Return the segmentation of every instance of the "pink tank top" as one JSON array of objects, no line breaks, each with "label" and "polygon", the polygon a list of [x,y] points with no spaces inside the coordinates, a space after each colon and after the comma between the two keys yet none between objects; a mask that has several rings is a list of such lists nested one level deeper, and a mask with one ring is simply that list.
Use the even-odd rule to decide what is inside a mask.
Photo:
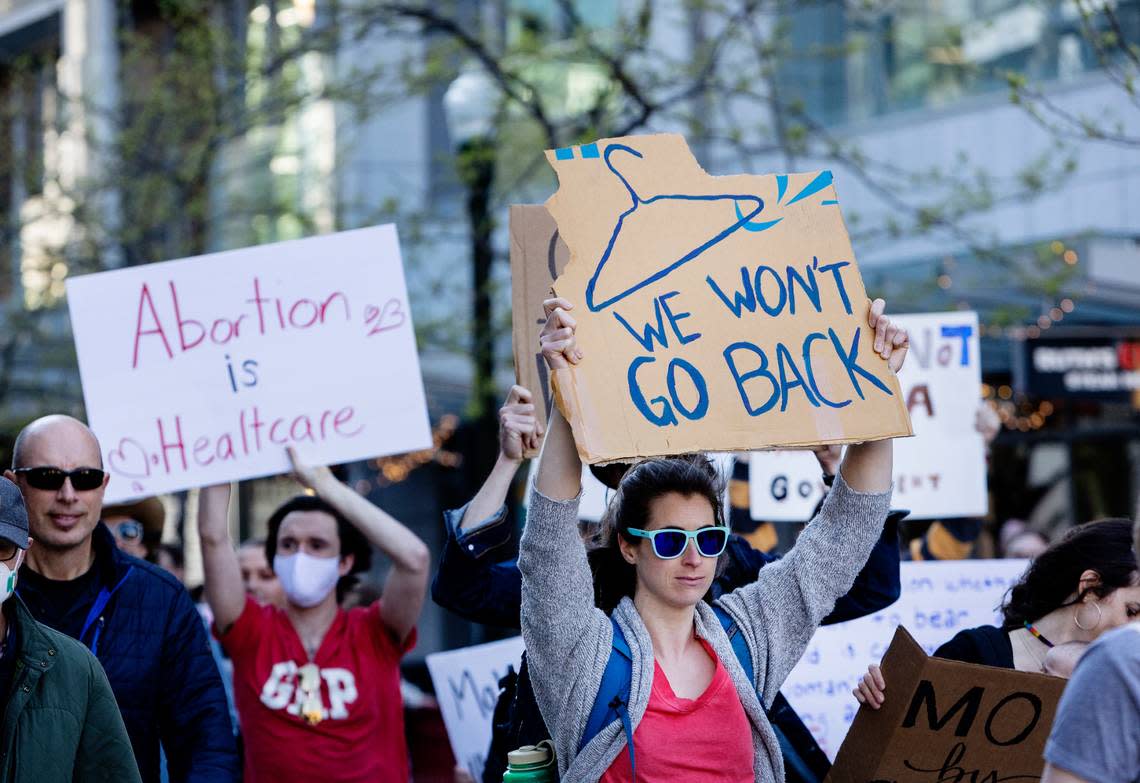
[{"label": "pink tank top", "polygon": [[[690,700],[675,695],[663,671],[656,663],[651,693],[646,712],[634,733],[634,744],[637,766],[637,783],[672,783],[679,780],[688,783],[751,783],[753,779],[753,746],[751,726],[729,674],[705,640],[698,640],[717,665],[712,682],[698,698]],[[628,750],[624,749],[601,778],[600,783],[633,783]]]}]

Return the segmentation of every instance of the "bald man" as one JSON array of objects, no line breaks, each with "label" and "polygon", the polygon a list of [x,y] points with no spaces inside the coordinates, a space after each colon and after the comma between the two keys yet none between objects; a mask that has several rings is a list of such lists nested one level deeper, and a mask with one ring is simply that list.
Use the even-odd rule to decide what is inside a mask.
[{"label": "bald man", "polygon": [[98,441],[86,425],[69,416],[53,415],[29,423],[15,440],[12,469],[4,473],[21,489],[35,542],[20,572],[18,592],[37,620],[84,643],[103,664],[123,716],[143,781],[154,783],[161,781],[160,743],[165,753],[170,782],[238,781],[239,763],[223,687],[201,620],[184,586],[162,569],[117,549],[113,535],[100,521],[104,492],[108,482]]}]

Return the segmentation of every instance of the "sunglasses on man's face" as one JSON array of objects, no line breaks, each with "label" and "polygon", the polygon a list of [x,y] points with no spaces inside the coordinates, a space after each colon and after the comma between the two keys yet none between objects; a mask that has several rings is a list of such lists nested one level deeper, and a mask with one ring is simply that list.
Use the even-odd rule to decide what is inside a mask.
[{"label": "sunglasses on man's face", "polygon": [[718,557],[726,548],[730,529],[726,526],[712,526],[693,531],[674,528],[664,528],[656,530],[647,530],[636,528],[628,528],[628,532],[636,537],[650,539],[654,553],[658,558],[667,560],[680,557],[685,551],[690,539],[695,539],[698,553],[705,557]]},{"label": "sunglasses on man's face", "polygon": [[14,471],[17,475],[23,476],[27,483],[33,488],[48,491],[58,491],[63,485],[65,481],[70,480],[73,489],[77,491],[89,491],[99,488],[103,483],[105,474],[103,470],[95,468],[79,468],[68,472],[56,467],[42,466],[29,468],[19,468]]}]

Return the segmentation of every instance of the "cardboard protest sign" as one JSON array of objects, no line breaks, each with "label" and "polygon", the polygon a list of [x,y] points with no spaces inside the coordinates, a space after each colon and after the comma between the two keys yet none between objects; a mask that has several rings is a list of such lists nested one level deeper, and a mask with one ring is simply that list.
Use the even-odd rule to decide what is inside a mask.
[{"label": "cardboard protest sign", "polygon": [[512,283],[512,325],[513,347],[517,383],[530,390],[538,403],[535,411],[545,428],[547,414],[553,401],[546,365],[538,346],[538,335],[545,322],[543,301],[548,298],[554,281],[561,273],[569,259],[569,251],[559,237],[554,220],[543,205],[512,205],[509,212],[510,256]]},{"label": "cardboard protest sign", "polygon": [[546,204],[572,256],[554,290],[573,303],[583,363],[554,375],[555,399],[570,422],[583,460],[590,463],[693,451],[737,451],[768,447],[850,442],[909,435],[911,431],[897,380],[874,350],[866,321],[868,302],[828,171],[781,175],[711,177],[700,168],[680,135],[658,135],[615,139],[546,153],[560,180],[559,190]]},{"label": "cardboard protest sign", "polygon": [[[961,311],[944,313],[891,315],[895,321],[908,330],[912,348],[898,377],[915,435],[895,442],[894,506],[910,509],[912,520],[985,516],[988,506],[984,441],[973,425],[980,400],[981,365],[977,313]],[[809,452],[777,451],[752,454],[750,471],[751,511],[753,518],[771,521],[806,521],[822,495],[819,464]]]},{"label": "cardboard protest sign", "polygon": [[[969,560],[939,562],[905,562],[901,564],[901,597],[887,609],[857,620],[819,627],[803,656],[780,689],[829,757],[834,758],[855,717],[859,705],[851,694],[871,663],[880,662],[897,628],[905,626],[928,655],[963,629],[999,622],[995,608],[1001,604],[1006,592],[1024,573],[1028,560]],[[891,695],[896,692],[893,684],[888,683]]]},{"label": "cardboard protest sign", "polygon": [[838,783],[968,780],[987,781],[1036,780],[1044,768],[1043,753],[1058,702],[1066,681],[1057,677],[929,658],[903,627],[899,628],[880,666],[887,686],[886,703],[878,710],[861,708],[826,780]]},{"label": "cardboard protest sign", "polygon": [[508,667],[518,668],[524,646],[521,636],[461,649],[427,655],[426,661],[455,758],[476,780],[481,780],[491,736],[493,711],[498,699],[500,679],[507,673]]},{"label": "cardboard protest sign", "polygon": [[395,226],[384,226],[71,278],[66,287],[89,423],[100,439],[109,473],[108,501],[284,472],[290,468],[284,447],[294,445],[311,464],[329,464],[430,447],[431,436]]}]

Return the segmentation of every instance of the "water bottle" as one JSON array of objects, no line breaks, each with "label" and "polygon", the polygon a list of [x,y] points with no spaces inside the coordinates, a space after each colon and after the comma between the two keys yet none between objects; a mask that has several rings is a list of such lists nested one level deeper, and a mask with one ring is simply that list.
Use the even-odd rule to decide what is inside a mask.
[{"label": "water bottle", "polygon": [[508,753],[508,765],[503,778],[503,783],[558,783],[558,772],[552,745],[548,739],[536,745],[526,745]]}]

